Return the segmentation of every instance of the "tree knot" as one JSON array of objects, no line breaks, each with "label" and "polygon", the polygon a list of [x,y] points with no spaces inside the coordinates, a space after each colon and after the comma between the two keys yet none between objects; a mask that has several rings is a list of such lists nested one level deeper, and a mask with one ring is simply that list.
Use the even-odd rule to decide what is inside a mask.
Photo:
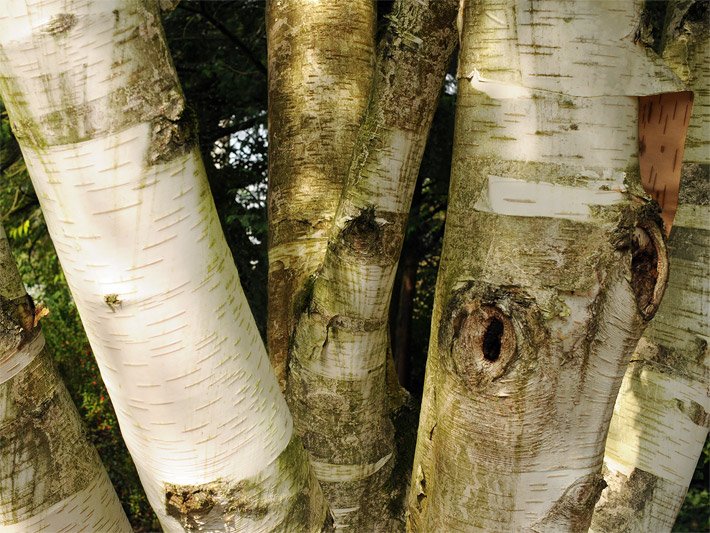
[{"label": "tree knot", "polygon": [[382,229],[375,219],[375,206],[369,206],[361,210],[358,216],[348,221],[342,231],[342,241],[354,252],[365,255],[373,255],[377,254],[380,248],[381,244]]}]

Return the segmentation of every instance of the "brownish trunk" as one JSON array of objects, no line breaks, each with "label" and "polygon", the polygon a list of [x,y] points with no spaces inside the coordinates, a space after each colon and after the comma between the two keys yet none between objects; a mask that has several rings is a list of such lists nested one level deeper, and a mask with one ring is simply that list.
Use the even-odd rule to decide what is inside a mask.
[{"label": "brownish trunk", "polygon": [[411,361],[410,349],[412,316],[414,307],[414,300],[416,293],[416,279],[418,268],[418,258],[415,250],[412,246],[405,244],[400,263],[399,288],[395,314],[392,326],[392,349],[399,382],[402,387],[409,389],[410,385]]}]

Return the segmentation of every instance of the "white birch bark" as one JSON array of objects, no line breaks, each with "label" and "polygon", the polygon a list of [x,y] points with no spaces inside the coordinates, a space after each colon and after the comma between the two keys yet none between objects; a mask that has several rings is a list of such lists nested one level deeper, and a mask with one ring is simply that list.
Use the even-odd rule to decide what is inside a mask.
[{"label": "white birch bark", "polygon": [[703,9],[699,2],[680,1],[669,4],[663,56],[695,93],[681,181],[680,204],[668,243],[671,266],[668,289],[657,314],[637,346],[626,374],[615,406],[605,450],[605,478],[609,486],[603,493],[595,511],[591,531],[670,532],[682,504],[710,427],[710,353],[707,348],[710,334],[710,187],[707,168],[710,161],[710,31],[706,8],[701,16],[687,17],[692,7]]},{"label": "white birch bark", "polygon": [[157,3],[128,0],[97,1],[7,1],[0,16],[0,91],[6,105],[52,237],[120,423],[122,433],[152,505],[166,531],[319,531],[326,520],[326,509],[275,378],[239,282],[238,275],[222,233],[194,137],[194,125],[184,101],[165,43]]},{"label": "white birch bark", "polygon": [[346,179],[355,140],[369,97],[374,65],[375,3],[371,0],[334,0],[318,2],[307,0],[275,0],[269,2],[267,13],[269,76],[269,315],[267,333],[269,355],[282,387],[286,388],[289,343],[309,285],[309,280],[321,264],[327,248],[329,233]]},{"label": "white birch bark", "polygon": [[128,532],[132,530],[99,457],[87,438],[78,413],[49,356],[41,329],[35,322],[35,308],[21,281],[4,232],[0,226],[0,530],[4,533],[31,533],[45,531],[59,531]]},{"label": "white birch bark", "polygon": [[389,17],[389,28],[379,47],[374,80],[365,117],[356,142],[348,176],[328,239],[328,246],[297,323],[290,354],[287,397],[298,428],[332,509],[337,530],[366,531],[390,531],[402,528],[402,504],[406,483],[394,470],[396,461],[395,434],[390,417],[392,407],[388,403],[387,364],[389,353],[388,310],[410,204],[424,148],[449,59],[455,45],[455,17],[458,4],[453,0],[414,3],[396,2]]},{"label": "white birch bark", "polygon": [[678,80],[634,41],[640,6],[628,1],[499,1],[463,2],[455,142],[446,231],[437,288],[425,388],[410,495],[408,528],[412,531],[585,531],[604,483],[601,473],[604,444],[613,405],[632,349],[662,297],[667,269],[664,244],[655,205],[646,202],[639,180],[637,154],[637,95],[676,90]]}]

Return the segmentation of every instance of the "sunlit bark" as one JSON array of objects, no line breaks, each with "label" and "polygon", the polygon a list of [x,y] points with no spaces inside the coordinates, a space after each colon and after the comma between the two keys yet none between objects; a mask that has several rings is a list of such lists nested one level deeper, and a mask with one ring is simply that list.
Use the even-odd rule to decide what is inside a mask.
[{"label": "sunlit bark", "polygon": [[6,533],[32,533],[44,531],[103,531],[126,532],[132,531],[96,450],[88,441],[79,416],[60,377],[54,368],[40,328],[35,319],[35,305],[25,291],[4,233],[0,226],[0,530]]},{"label": "sunlit bark", "polygon": [[165,45],[157,2],[107,1],[93,2],[6,1],[0,14],[0,89],[60,259],[128,446],[151,504],[166,531],[196,530],[225,531],[319,531],[326,520],[326,509],[271,367],[239,282],[237,272],[222,233],[195,140],[195,125],[186,105]]},{"label": "sunlit bark", "polygon": [[601,472],[604,443],[614,403],[631,351],[660,301],[666,281],[665,247],[655,206],[646,200],[639,179],[637,156],[637,95],[673,91],[677,81],[668,70],[654,62],[633,36],[639,23],[639,7],[630,2],[602,1],[464,2],[454,154],[446,230],[437,287],[423,403],[409,504],[410,531],[585,531],[604,483]]},{"label": "sunlit bark", "polygon": [[609,488],[603,492],[594,515],[592,529],[598,532],[670,532],[682,504],[710,427],[710,399],[708,389],[710,373],[710,353],[707,348],[710,335],[710,186],[708,174],[710,159],[710,39],[707,2],[677,1],[669,4],[663,54],[664,58],[695,93],[695,97],[681,178],[680,203],[668,243],[671,266],[668,289],[658,312],[634,352],[617,400],[605,451],[605,475]]}]

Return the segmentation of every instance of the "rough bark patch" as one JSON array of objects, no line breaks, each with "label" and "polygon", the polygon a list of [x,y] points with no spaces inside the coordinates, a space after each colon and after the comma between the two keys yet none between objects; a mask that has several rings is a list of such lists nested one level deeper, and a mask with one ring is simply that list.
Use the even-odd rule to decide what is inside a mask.
[{"label": "rough bark patch", "polygon": [[683,166],[681,180],[681,186],[679,196],[679,203],[682,205],[690,204],[701,205],[710,205],[710,165],[706,164],[690,163],[684,163]]},{"label": "rough bark patch", "polygon": [[628,477],[620,473],[607,473],[606,478],[608,488],[603,501],[596,509],[594,515],[594,530],[611,533],[628,531],[632,529],[636,518],[642,516],[642,512],[647,504],[653,501],[653,494],[658,478],[654,475],[639,469],[634,469]]},{"label": "rough bark patch", "polygon": [[586,532],[589,527],[596,502],[607,485],[601,474],[590,474],[575,481],[553,505],[544,518],[535,523],[531,529],[536,532],[553,531]]},{"label": "rough bark patch", "polygon": [[692,400],[685,402],[679,399],[674,399],[679,410],[687,416],[695,424],[702,427],[710,428],[710,413],[707,412],[702,405]]},{"label": "rough bark patch", "polygon": [[358,256],[371,258],[386,264],[390,264],[398,260],[403,238],[402,226],[406,221],[406,215],[392,213],[376,212],[375,207],[371,206],[361,210],[359,215],[347,222],[340,235],[340,240],[350,252]]},{"label": "rough bark patch", "polygon": [[197,136],[197,121],[193,111],[188,108],[183,108],[183,101],[181,96],[177,95],[168,99],[168,106],[174,106],[167,116],[161,116],[154,120],[152,124],[150,148],[148,154],[149,164],[154,164],[168,162],[181,155],[185,154],[196,144]]},{"label": "rough bark patch", "polygon": [[0,294],[0,354],[13,353],[34,338],[36,334],[33,330],[35,326],[35,306],[33,300],[28,294],[15,299],[8,299]]},{"label": "rough bark patch", "polygon": [[237,514],[262,519],[269,511],[269,506],[249,499],[251,487],[248,482],[241,482],[228,487],[223,481],[200,485],[179,485],[167,484],[165,493],[167,514],[179,520],[187,530],[199,530],[203,524],[209,524],[221,517],[229,517]]},{"label": "rough bark patch", "polygon": [[300,528],[305,531],[314,531],[328,527],[328,518],[324,519],[325,510],[317,482],[308,469],[308,460],[299,437],[294,437],[273,464],[269,465],[260,473],[248,479],[233,481],[218,479],[212,482],[198,485],[182,485],[166,483],[164,487],[164,497],[166,513],[177,520],[186,531],[233,531],[247,523],[256,529],[269,526],[274,531],[294,531]]},{"label": "rough bark patch", "polygon": [[382,230],[375,220],[375,211],[373,206],[362,210],[358,216],[348,222],[342,232],[342,239],[352,251],[364,255],[376,255],[381,245]]}]

